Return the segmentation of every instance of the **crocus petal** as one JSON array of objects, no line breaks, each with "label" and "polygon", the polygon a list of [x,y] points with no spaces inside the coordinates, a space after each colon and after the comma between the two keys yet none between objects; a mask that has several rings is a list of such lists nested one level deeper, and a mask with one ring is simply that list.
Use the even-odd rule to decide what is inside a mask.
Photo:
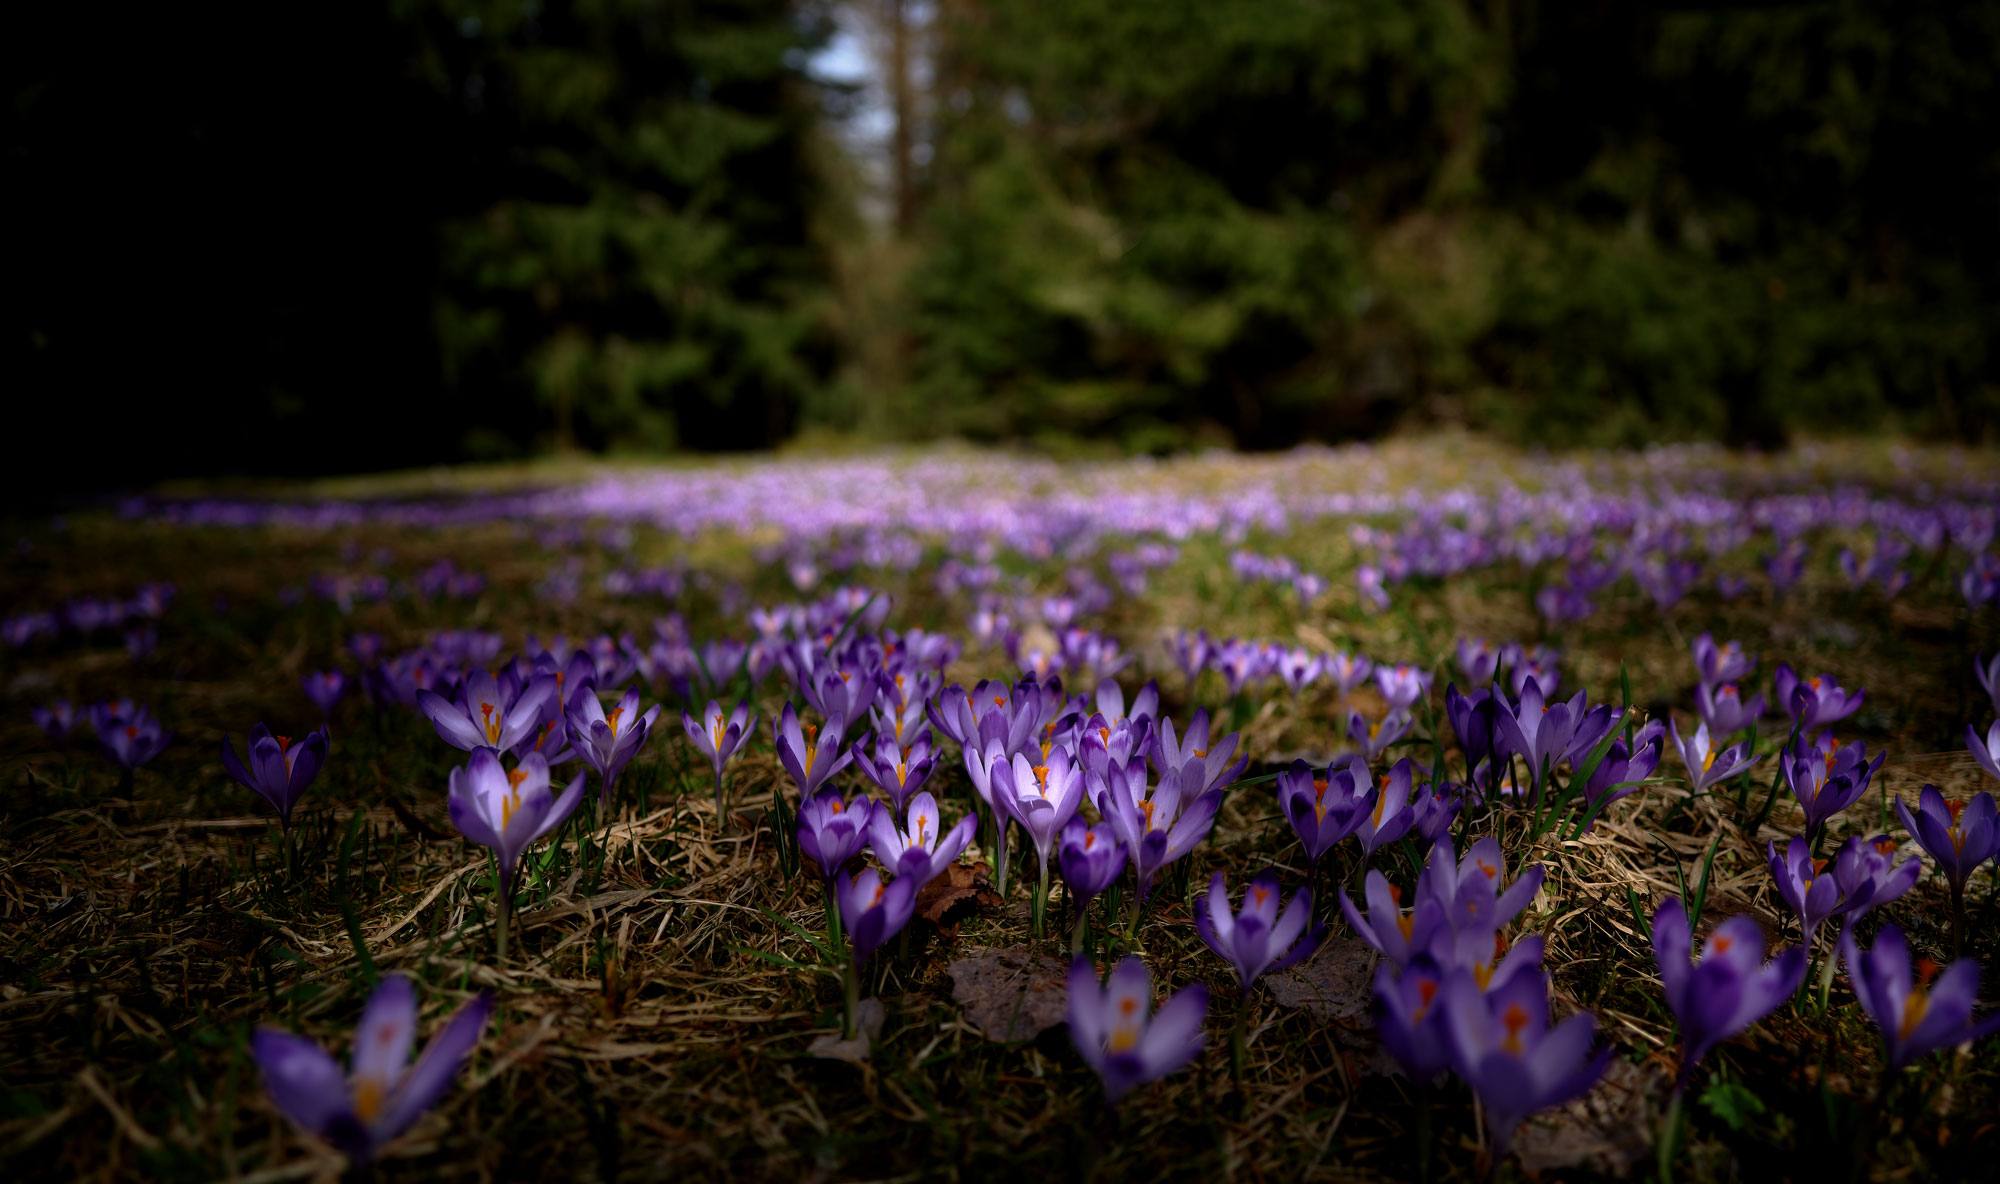
[{"label": "crocus petal", "polygon": [[417,1005],[413,985],[407,976],[392,974],[383,977],[366,1004],[356,1029],[351,1061],[352,1074],[357,1083],[372,1082],[381,1090],[378,1099],[385,1100],[391,1087],[400,1079],[413,1047],[417,1018]]},{"label": "crocus petal", "polygon": [[331,1055],[310,1040],[266,1026],[252,1036],[252,1052],[262,1071],[268,1091],[276,1105],[299,1126],[313,1135],[324,1137],[343,1119],[352,1122],[352,1101],[346,1076]]},{"label": "crocus petal", "polygon": [[384,1141],[403,1130],[442,1095],[466,1057],[478,1042],[493,1006],[492,997],[481,994],[461,1007],[427,1045],[373,1125],[376,1138]]}]

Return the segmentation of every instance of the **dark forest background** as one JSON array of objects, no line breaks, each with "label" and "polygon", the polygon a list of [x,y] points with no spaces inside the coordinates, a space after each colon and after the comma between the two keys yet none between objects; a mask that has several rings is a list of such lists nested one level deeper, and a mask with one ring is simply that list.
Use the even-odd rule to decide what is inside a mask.
[{"label": "dark forest background", "polygon": [[[1767,446],[1794,436],[1883,431],[1992,440],[2000,396],[2000,5],[1877,1],[1731,5],[1509,0],[865,0],[853,5],[777,0],[401,0],[284,4],[20,5],[7,16],[5,385],[23,474],[70,488],[127,486],[164,477],[338,472],[548,452],[763,448],[807,432],[890,440],[948,435],[1075,449],[1159,451],[1211,443],[1263,449],[1440,422],[1556,445],[1703,438]],[[841,133],[862,98],[812,69],[839,20],[874,29],[895,132],[874,169]]]}]

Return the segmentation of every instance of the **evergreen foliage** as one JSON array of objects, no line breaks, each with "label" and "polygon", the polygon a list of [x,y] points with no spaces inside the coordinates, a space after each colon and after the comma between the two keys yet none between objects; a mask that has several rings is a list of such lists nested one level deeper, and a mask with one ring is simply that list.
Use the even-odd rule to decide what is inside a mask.
[{"label": "evergreen foliage", "polygon": [[1848,2],[1748,10],[1461,0],[1270,0],[1250,5],[989,0],[948,6],[943,111],[927,252],[912,283],[919,389],[961,411],[951,426],[978,435],[1078,434],[1153,449],[1213,436],[1255,447],[1376,428],[1413,409],[1555,443],[1702,436],[1762,444],[1787,433],[1886,425],[1953,436],[1988,431],[2000,404],[2000,360],[1986,344],[2000,324],[2000,14],[1990,6]]}]

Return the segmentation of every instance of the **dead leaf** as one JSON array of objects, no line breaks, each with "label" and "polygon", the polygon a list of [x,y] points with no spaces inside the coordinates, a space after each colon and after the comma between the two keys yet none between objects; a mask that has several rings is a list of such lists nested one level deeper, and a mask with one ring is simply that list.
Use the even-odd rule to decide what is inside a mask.
[{"label": "dead leaf", "polygon": [[1378,955],[1364,941],[1352,937],[1330,940],[1306,962],[1262,979],[1273,1000],[1283,1007],[1305,1009],[1317,1021],[1353,1028],[1355,1020],[1368,1016]]},{"label": "dead leaf", "polygon": [[953,999],[963,1007],[965,1019],[990,1040],[1005,1042],[1026,1041],[1065,1021],[1068,966],[1060,959],[1019,949],[987,951],[951,963],[947,969],[953,980]]},{"label": "dead leaf", "polygon": [[856,1013],[857,1031],[853,1039],[846,1039],[839,1030],[817,1036],[809,1047],[809,1052],[816,1057],[841,1060],[858,1065],[865,1063],[873,1043],[879,1039],[885,1016],[884,1006],[879,998],[870,997],[859,1002]]},{"label": "dead leaf", "polygon": [[1602,1079],[1585,1095],[1530,1119],[1517,1134],[1512,1145],[1523,1170],[1532,1174],[1554,1169],[1579,1169],[1622,1178],[1651,1157],[1655,1121],[1671,1086],[1666,1073],[1656,1064],[1638,1064],[1614,1057]]},{"label": "dead leaf", "polygon": [[987,864],[967,865],[953,862],[944,872],[924,886],[918,893],[915,903],[915,915],[937,925],[943,925],[948,914],[970,901],[975,908],[995,908],[1005,902],[991,888]]}]

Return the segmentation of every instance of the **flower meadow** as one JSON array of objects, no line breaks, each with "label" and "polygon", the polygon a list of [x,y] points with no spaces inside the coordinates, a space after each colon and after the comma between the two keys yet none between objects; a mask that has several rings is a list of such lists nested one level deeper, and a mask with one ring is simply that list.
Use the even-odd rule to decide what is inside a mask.
[{"label": "flower meadow", "polygon": [[1692,447],[1547,458],[1450,437],[1278,455],[1073,464],[967,451],[406,478],[252,497],[149,497],[21,524],[4,588],[7,691],[5,1156],[31,1178],[589,1177],[945,1178],[1023,1169],[1068,1178],[1972,1176],[2000,1145],[2000,1010],[1991,1005],[2000,845],[2000,470],[1964,452],[1852,445],[1757,457]]}]

